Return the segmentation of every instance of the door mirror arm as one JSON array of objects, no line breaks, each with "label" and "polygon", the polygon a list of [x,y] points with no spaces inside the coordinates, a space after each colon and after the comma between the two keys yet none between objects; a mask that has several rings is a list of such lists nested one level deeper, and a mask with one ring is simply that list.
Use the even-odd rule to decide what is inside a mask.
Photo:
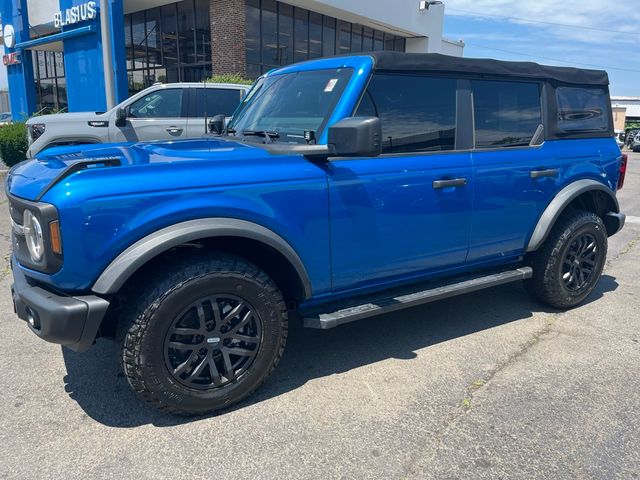
[{"label": "door mirror arm", "polygon": [[543,144],[544,143],[545,131],[544,126],[543,124],[539,124],[534,133],[534,134],[531,139],[529,146],[539,146]]}]

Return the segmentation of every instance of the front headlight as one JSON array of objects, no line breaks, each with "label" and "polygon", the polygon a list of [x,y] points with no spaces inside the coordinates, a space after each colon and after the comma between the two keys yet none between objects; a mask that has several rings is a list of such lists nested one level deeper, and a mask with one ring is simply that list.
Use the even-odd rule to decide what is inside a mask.
[{"label": "front headlight", "polygon": [[44,134],[46,126],[45,124],[32,124],[30,125],[29,126],[29,136],[32,142],[36,140],[42,135]]},{"label": "front headlight", "polygon": [[34,263],[38,263],[42,261],[44,254],[44,242],[42,228],[40,223],[34,214],[30,210],[26,209],[23,216],[23,226],[25,239],[31,259]]}]

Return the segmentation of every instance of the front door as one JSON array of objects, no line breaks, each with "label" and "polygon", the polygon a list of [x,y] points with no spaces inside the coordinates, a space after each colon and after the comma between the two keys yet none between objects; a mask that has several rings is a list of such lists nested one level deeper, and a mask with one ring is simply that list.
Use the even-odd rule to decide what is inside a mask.
[{"label": "front door", "polygon": [[120,127],[111,125],[112,142],[131,142],[161,140],[177,140],[187,138],[187,104],[188,100],[187,89],[175,88],[162,88],[151,92],[126,107],[127,113],[126,126]]},{"label": "front door", "polygon": [[456,152],[456,80],[416,75],[403,75],[375,73],[356,112],[357,116],[380,116],[383,134],[383,155],[373,158],[332,159],[327,169],[330,193],[332,264],[333,291],[364,287],[463,265],[467,256],[472,192],[472,170],[469,152]]}]

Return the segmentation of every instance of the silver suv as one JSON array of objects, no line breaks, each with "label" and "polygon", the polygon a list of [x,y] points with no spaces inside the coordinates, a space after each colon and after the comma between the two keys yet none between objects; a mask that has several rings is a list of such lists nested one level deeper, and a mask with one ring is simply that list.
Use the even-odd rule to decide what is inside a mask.
[{"label": "silver suv", "polygon": [[38,152],[53,146],[81,144],[147,141],[154,140],[179,139],[200,137],[206,133],[205,119],[220,114],[230,117],[249,87],[244,85],[212,83],[175,83],[171,84],[158,84],[148,88],[131,97],[107,112],[85,112],[56,114],[33,117],[27,121],[29,144],[27,158],[33,158]]}]

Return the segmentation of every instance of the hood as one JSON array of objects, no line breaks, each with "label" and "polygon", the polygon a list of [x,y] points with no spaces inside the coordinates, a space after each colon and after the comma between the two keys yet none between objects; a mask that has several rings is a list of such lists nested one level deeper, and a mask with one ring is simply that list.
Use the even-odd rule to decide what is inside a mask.
[{"label": "hood", "polygon": [[58,147],[48,149],[35,159],[25,161],[12,168],[7,177],[7,191],[13,195],[29,200],[37,201],[52,187],[64,179],[88,169],[107,168],[123,168],[164,163],[185,162],[194,162],[251,159],[271,156],[266,150],[254,144],[248,144],[221,138],[202,138],[204,139],[173,141],[163,141],[143,143],[102,144]]},{"label": "hood", "polygon": [[27,125],[43,123],[46,124],[79,121],[85,122],[93,120],[107,120],[110,112],[74,112],[72,113],[65,113],[41,115],[30,118],[26,123]]}]

